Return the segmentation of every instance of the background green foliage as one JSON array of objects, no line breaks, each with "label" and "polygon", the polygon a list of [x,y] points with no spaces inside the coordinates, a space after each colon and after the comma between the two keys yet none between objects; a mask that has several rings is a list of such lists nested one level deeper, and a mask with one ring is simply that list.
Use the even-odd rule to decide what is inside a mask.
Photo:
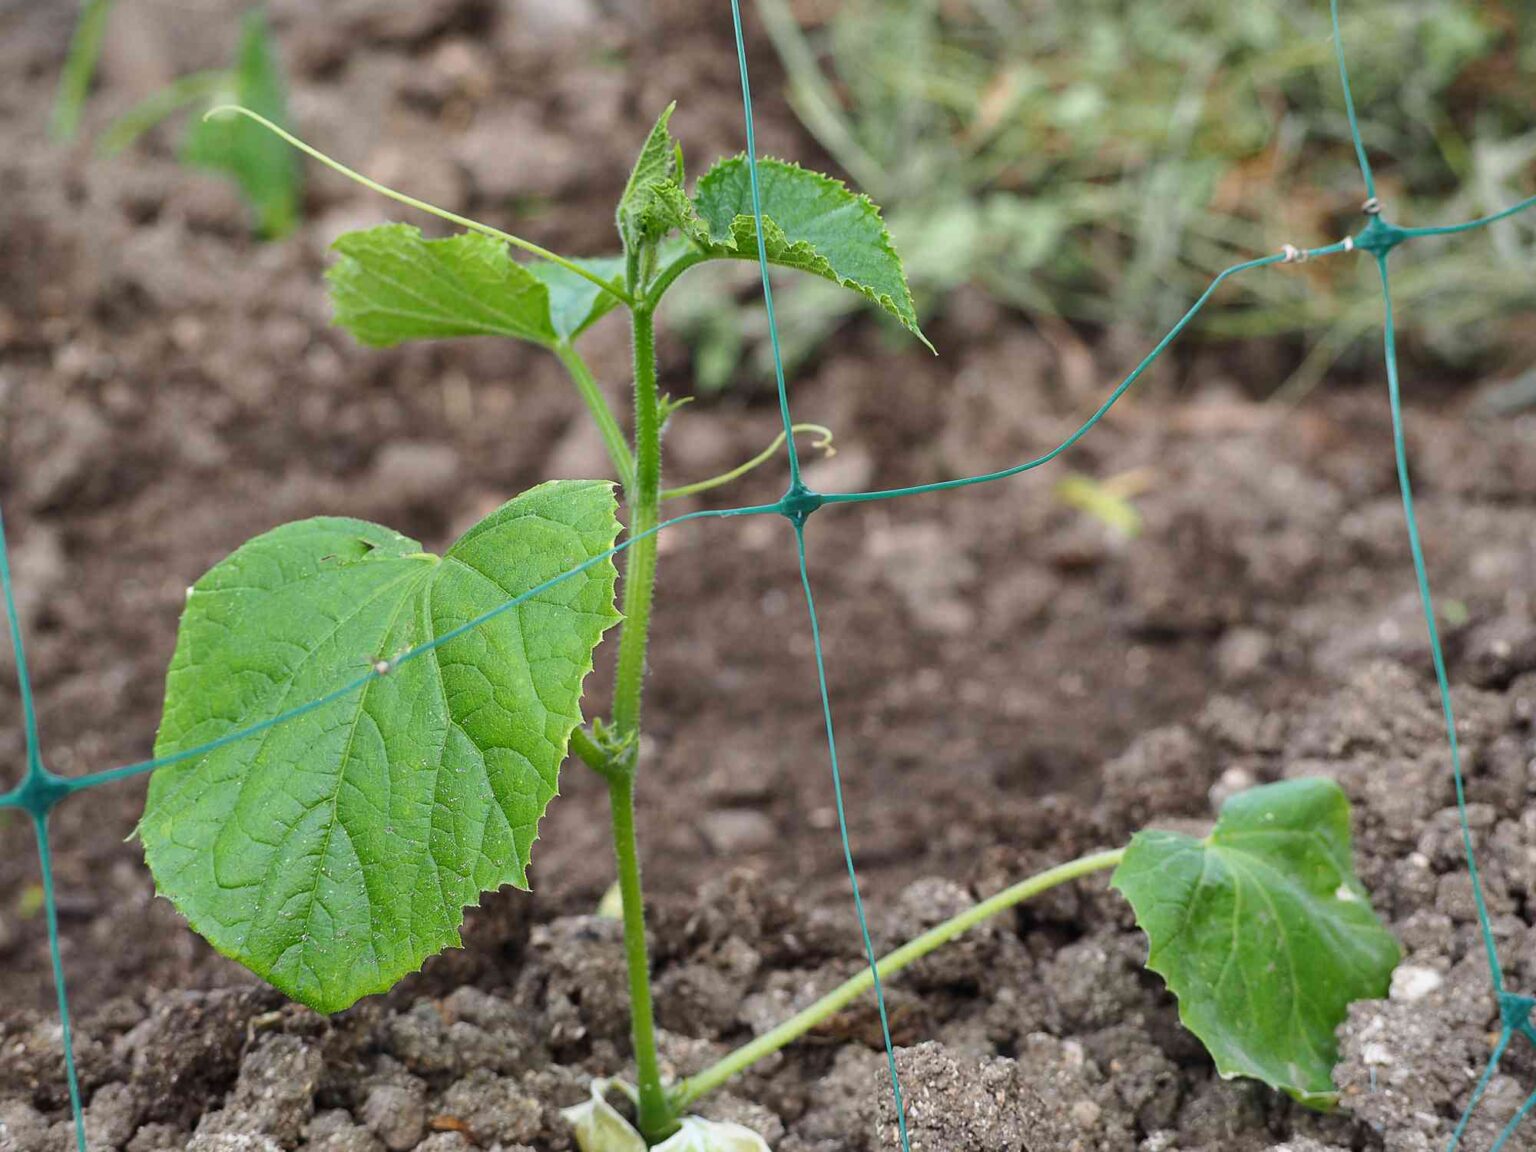
[{"label": "background green foliage", "polygon": [[237,186],[251,213],[253,229],[261,238],[276,239],[291,233],[300,221],[304,175],[299,157],[285,143],[246,118],[204,116],[211,109],[230,104],[243,106],[279,125],[289,124],[286,84],[279,49],[261,7],[246,12],[233,65],[227,69],[190,73],[148,97],[113,122],[102,134],[98,146],[107,156],[122,151],[163,121],[189,107],[194,110],[181,147],[183,162],[227,177]]},{"label": "background green foliage", "polygon": [[[918,0],[897,5],[877,0],[756,0],[786,68],[792,107],[838,165],[885,209],[925,320],[943,311],[946,292],[969,282],[1011,308],[1144,334],[1166,328],[1220,269],[1258,253],[1335,241],[1360,225],[1358,182],[1333,63],[1327,3],[1211,0]],[[1536,151],[1536,93],[1527,80],[1536,61],[1528,20],[1511,0],[1358,0],[1344,9],[1354,84],[1389,212],[1406,222],[1433,223],[1492,211],[1528,194]],[[1529,222],[1504,224],[1478,240],[1414,254],[1397,284],[1407,334],[1449,364],[1470,365],[1536,304],[1536,238]],[[1306,384],[1380,320],[1376,297],[1352,291],[1360,269],[1343,262],[1297,276],[1251,277],[1200,325],[1207,337],[1304,336],[1317,347],[1295,383]],[[696,290],[687,311],[706,387],[726,383],[744,346],[760,350],[761,320],[753,311],[738,316]],[[782,303],[792,356],[804,356],[853,312],[820,285],[795,285]]]}]

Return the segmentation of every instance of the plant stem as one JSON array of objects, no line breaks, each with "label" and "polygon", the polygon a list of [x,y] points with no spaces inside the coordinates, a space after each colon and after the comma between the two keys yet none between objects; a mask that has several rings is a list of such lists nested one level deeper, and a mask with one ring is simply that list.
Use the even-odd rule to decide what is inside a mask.
[{"label": "plant stem", "polygon": [[[639,1130],[650,1141],[660,1140],[676,1126],[675,1111],[662,1083],[657,1052],[645,916],[634,815],[635,761],[608,777],[617,868],[623,908],[624,939],[631,1006],[632,1036],[637,1075]],[[648,303],[632,308],[635,382],[635,433],[634,466],[626,491],[631,537],[648,531],[657,523],[660,485],[660,410],[657,389],[653,310]],[[632,545],[626,552],[623,612],[612,712],[613,726],[620,735],[637,736],[644,682],[645,661],[656,566],[655,536],[650,536]]]},{"label": "plant stem", "polygon": [[570,375],[598,428],[620,483],[627,489],[633,484],[634,462],[629,446],[607,401],[586,363],[569,343],[562,342],[554,346],[555,354]]},{"label": "plant stem", "polygon": [[623,935],[628,975],[632,1029],[638,1093],[638,1127],[648,1140],[662,1139],[676,1126],[676,1114],[662,1082],[655,1040],[654,1016],[645,919],[634,814],[634,774],[618,772],[609,782],[613,833],[623,914]]},{"label": "plant stem", "polygon": [[[660,413],[657,390],[653,311],[647,304],[633,308],[635,379],[635,475],[626,497],[631,513],[630,536],[648,532],[658,521],[660,478]],[[656,537],[651,535],[627,549],[623,611],[625,619],[619,647],[612,722],[621,734],[635,733],[639,726],[650,615],[656,566]]]},{"label": "plant stem", "polygon": [[[875,966],[883,980],[988,919],[1062,883],[1118,865],[1124,856],[1124,848],[1088,855],[1032,876],[976,905],[918,937],[881,959]],[[763,1059],[792,1043],[872,988],[875,974],[867,968],[772,1030],[731,1053],[717,1063],[679,1084],[673,1093],[673,1105],[679,1112]]]},{"label": "plant stem", "polygon": [[571,752],[606,779],[610,778],[615,769],[608,754],[584,728],[579,726],[572,731],[569,746]]}]

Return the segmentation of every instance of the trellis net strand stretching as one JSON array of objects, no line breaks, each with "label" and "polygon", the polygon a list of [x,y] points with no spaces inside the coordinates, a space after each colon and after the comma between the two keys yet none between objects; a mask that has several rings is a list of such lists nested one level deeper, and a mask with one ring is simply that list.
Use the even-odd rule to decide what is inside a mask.
[{"label": "trellis net strand stretching", "polygon": [[[1358,234],[1329,245],[1309,249],[1288,245],[1279,253],[1236,264],[1219,273],[1191,307],[1078,429],[1046,454],[1002,470],[910,487],[860,492],[819,493],[804,485],[799,465],[765,248],[753,111],[739,0],[730,0],[739,69],[759,263],[789,475],[789,489],[776,503],[691,513],[662,522],[431,641],[384,662],[320,698],[210,742],[171,755],[76,777],[63,777],[47,769],[42,756],[35,705],[0,515],[0,579],[14,657],[25,742],[25,773],[20,783],[0,797],[0,808],[26,812],[35,831],[45,915],[60,1022],[64,1066],[79,1152],[87,1147],[61,951],[48,818],[54,807],[72,794],[194,759],[315,711],[363,689],[369,683],[516,608],[554,586],[609,559],[643,539],[686,522],[763,515],[783,515],[792,525],[801,585],[809,617],[842,854],[848,872],[861,939],[873,977],[902,1150],[911,1151],[886,1007],[849,837],[828,682],[804,534],[805,522],[821,507],[901,498],[992,482],[1035,469],[1053,460],[1087,434],[1189,325],[1227,279],[1261,268],[1356,252],[1367,254],[1377,267],[1383,299],[1383,346],[1396,468],[1418,594],[1424,614],[1445,726],[1464,851],[1493,989],[1500,1009],[1499,1036],[1446,1148],[1456,1152],[1472,1115],[1517,1033],[1536,1043],[1535,998],[1507,988],[1484,897],[1472,840],[1452,699],[1414,507],[1404,432],[1389,266],[1390,253],[1408,240],[1478,231],[1536,206],[1536,195],[1499,212],[1457,224],[1429,227],[1400,227],[1385,218],[1359,125],[1340,29],[1338,0],[1330,0],[1335,52],[1350,132],[1364,184],[1366,224]],[[1500,1152],[1536,1105],[1536,1091],[1517,1109],[1488,1151]]]}]

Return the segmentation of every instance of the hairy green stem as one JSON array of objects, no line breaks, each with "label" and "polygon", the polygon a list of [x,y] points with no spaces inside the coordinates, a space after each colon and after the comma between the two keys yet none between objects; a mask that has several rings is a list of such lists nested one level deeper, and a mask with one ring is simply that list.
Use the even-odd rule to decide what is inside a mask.
[{"label": "hairy green stem", "polygon": [[[634,823],[635,762],[608,774],[616,859],[623,910],[624,940],[631,1006],[632,1036],[637,1075],[639,1130],[650,1141],[660,1140],[676,1127],[676,1114],[661,1079],[655,1036],[653,1001],[638,847]],[[649,303],[632,308],[635,386],[635,432],[634,465],[626,492],[632,537],[649,531],[658,523],[661,413],[658,397],[653,312]],[[638,540],[626,552],[624,603],[612,712],[614,729],[622,736],[637,737],[644,683],[645,662],[656,567],[655,535]]]},{"label": "hairy green stem", "polygon": [[[660,480],[660,407],[658,399],[653,310],[646,304],[633,309],[635,392],[635,457],[634,480],[626,493],[631,517],[629,532],[632,537],[648,532],[658,523]],[[625,620],[619,646],[612,722],[620,734],[635,733],[639,726],[650,615],[656,567],[656,538],[650,535],[627,549],[623,609]]]},{"label": "hairy green stem", "polygon": [[600,433],[621,485],[627,489],[633,484],[634,462],[630,448],[607,400],[584,360],[569,343],[562,342],[554,346],[555,353],[575,384]]},{"label": "hairy green stem", "polygon": [[645,298],[647,303],[654,308],[668,289],[687,271],[706,262],[711,258],[708,254],[695,250],[677,258],[659,273],[647,288]]},{"label": "hairy green stem", "polygon": [[[1117,866],[1124,857],[1124,848],[1088,855],[1023,880],[919,936],[878,961],[876,968],[882,980],[906,967],[988,919],[1054,887],[1088,874]],[[874,987],[874,972],[867,968],[783,1023],[676,1086],[672,1095],[674,1107],[680,1111],[757,1063],[795,1041]]]},{"label": "hairy green stem", "polygon": [[649,1141],[664,1138],[676,1125],[676,1114],[662,1082],[655,1037],[654,1013],[645,918],[634,813],[634,775],[628,772],[615,774],[609,782],[613,832],[622,905],[623,935],[628,975],[632,1030],[638,1094],[638,1127]]},{"label": "hairy green stem", "polygon": [[579,726],[572,732],[569,743],[569,751],[606,779],[610,779],[616,769],[611,757],[585,728]]}]

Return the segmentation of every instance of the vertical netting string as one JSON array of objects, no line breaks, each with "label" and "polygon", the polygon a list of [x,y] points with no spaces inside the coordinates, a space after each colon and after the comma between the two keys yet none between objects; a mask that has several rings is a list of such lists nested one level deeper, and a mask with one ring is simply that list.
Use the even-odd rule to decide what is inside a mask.
[{"label": "vertical netting string", "polygon": [[842,853],[850,884],[861,939],[874,987],[902,1152],[910,1152],[910,1143],[887,1007],[857,873],[848,827],[819,622],[814,602],[804,542],[804,526],[808,515],[822,504],[819,495],[807,491],[802,483],[774,305],[766,242],[755,130],[755,122],[740,4],[740,0],[730,0],[745,122],[746,150],[759,269],[775,373],[777,392],[789,463],[789,489],[781,505],[794,527],[799,569],[810,621]]},{"label": "vertical netting string", "polygon": [[34,698],[26,657],[21,621],[15,594],[3,517],[0,511],[0,596],[3,600],[15,664],[26,745],[26,766],[24,776],[17,786],[3,797],[7,806],[21,808],[30,816],[36,839],[53,978],[60,1021],[60,1041],[78,1152],[88,1152],[62,957],[51,847],[47,824],[49,811],[64,794],[43,766]]}]

